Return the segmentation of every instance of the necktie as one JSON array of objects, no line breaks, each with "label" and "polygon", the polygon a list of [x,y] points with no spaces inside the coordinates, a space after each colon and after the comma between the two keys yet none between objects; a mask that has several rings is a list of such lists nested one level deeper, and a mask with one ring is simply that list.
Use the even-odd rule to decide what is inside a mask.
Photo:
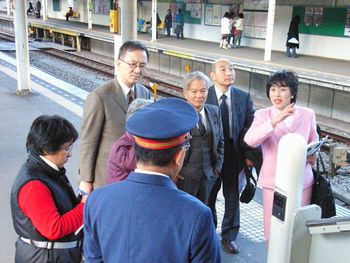
[{"label": "necktie", "polygon": [[223,126],[224,139],[227,140],[229,139],[229,133],[230,135],[229,128],[230,130],[229,123],[229,111],[228,106],[226,102],[227,97],[224,93],[221,97],[222,102],[221,102],[220,106],[222,122]]},{"label": "necktie", "polygon": [[206,130],[204,125],[203,123],[202,116],[198,111],[198,118],[199,116],[198,121],[198,128],[201,136],[203,136],[205,134]]},{"label": "necktie", "polygon": [[133,90],[131,88],[127,95],[128,106],[129,105],[130,105],[133,100],[135,99],[135,95]]}]

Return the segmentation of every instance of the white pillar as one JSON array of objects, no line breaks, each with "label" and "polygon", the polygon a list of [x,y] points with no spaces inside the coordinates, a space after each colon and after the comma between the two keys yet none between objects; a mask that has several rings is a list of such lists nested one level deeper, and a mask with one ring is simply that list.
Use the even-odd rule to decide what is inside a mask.
[{"label": "white pillar", "polygon": [[48,20],[48,2],[47,0],[43,0],[42,2],[43,10],[43,14],[42,12],[43,18],[44,21]]},{"label": "white pillar", "polygon": [[6,0],[7,13],[8,17],[11,13],[10,10],[11,12],[10,7],[10,0]]},{"label": "white pillar", "polygon": [[121,43],[125,42],[127,40],[136,40],[137,38],[137,0],[121,0],[120,20],[121,26],[120,24],[121,37],[122,39]]},{"label": "white pillar", "polygon": [[268,14],[267,25],[266,35],[265,46],[264,61],[270,61],[271,59],[271,55],[273,36],[273,32],[274,22],[275,12],[276,0],[269,0]]},{"label": "white pillar", "polygon": [[130,40],[136,40],[137,38],[137,0],[121,0],[120,3],[120,16],[121,16],[119,20],[120,22],[119,29],[120,27],[120,33],[118,34],[114,34],[114,47],[115,67],[115,71],[117,70],[116,61],[118,57],[119,48],[125,41]]},{"label": "white pillar", "polygon": [[294,133],[289,133],[282,137],[278,146],[278,152],[275,184],[273,209],[271,221],[271,230],[268,251],[267,263],[289,263],[290,261],[292,237],[294,218],[297,209],[301,207],[301,203],[303,186],[303,182],[305,170],[307,146],[306,141],[301,135]]},{"label": "white pillar", "polygon": [[151,41],[156,41],[157,39],[156,32],[157,34],[157,0],[152,0],[152,23],[151,27],[152,29],[152,34]]},{"label": "white pillar", "polygon": [[87,7],[88,23],[88,29],[92,29],[92,8],[93,8],[91,0],[87,0]]},{"label": "white pillar", "polygon": [[29,61],[28,38],[27,23],[27,19],[25,5],[25,1],[21,0],[16,0],[14,21],[15,29],[16,58],[17,66],[18,93],[26,92],[30,91],[30,84]]}]

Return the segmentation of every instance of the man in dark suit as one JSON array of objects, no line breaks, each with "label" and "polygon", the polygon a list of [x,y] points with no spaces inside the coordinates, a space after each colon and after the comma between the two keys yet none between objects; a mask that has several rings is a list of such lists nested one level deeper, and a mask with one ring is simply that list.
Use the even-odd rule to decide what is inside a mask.
[{"label": "man in dark suit", "polygon": [[84,108],[84,113],[82,121],[80,142],[79,149],[79,167],[80,183],[79,188],[81,193],[89,193],[95,188],[105,185],[107,176],[107,161],[111,147],[116,140],[123,135],[125,128],[125,119],[128,106],[135,97],[150,99],[150,93],[144,86],[137,83],[143,75],[149,58],[148,50],[143,44],[137,41],[127,41],[120,47],[117,64],[117,74],[116,78],[109,81],[105,84],[91,92],[87,98]]},{"label": "man in dark suit", "polygon": [[208,205],[209,196],[212,188],[222,167],[224,150],[224,143],[221,118],[219,108],[214,105],[204,104],[207,98],[210,81],[202,72],[193,72],[186,76],[184,88],[184,96],[189,103],[194,107],[197,112],[199,119],[198,123],[191,131],[192,138],[190,142],[191,148],[187,151],[183,167],[180,172],[177,184],[178,188],[196,197],[204,203]]},{"label": "man in dark suit", "polygon": [[224,141],[224,161],[220,176],[213,187],[209,201],[209,206],[212,210],[214,218],[215,226],[217,221],[215,206],[216,198],[222,182],[223,186],[223,193],[225,200],[225,211],[221,231],[222,243],[226,250],[231,253],[238,253],[239,249],[235,241],[240,227],[239,199],[238,178],[239,173],[243,168],[245,164],[250,167],[254,164],[246,157],[239,139],[245,137],[241,134],[246,132],[252,123],[254,116],[253,103],[249,94],[234,87],[235,75],[234,67],[230,61],[226,59],[219,59],[213,63],[212,67],[211,78],[215,84],[209,88],[207,104],[219,105],[221,113],[223,127]]},{"label": "man in dark suit", "polygon": [[213,223],[210,209],[195,198],[184,192],[177,189],[172,180],[176,177],[182,166],[190,137],[189,132],[197,123],[198,119],[197,114],[191,105],[181,99],[169,98],[157,101],[141,109],[129,118],[126,124],[126,129],[135,139],[135,149],[137,161],[137,168],[130,174],[126,180],[118,183],[112,184],[92,192],[87,199],[84,212],[84,254],[86,262],[207,262],[213,263],[221,262],[218,241]]}]

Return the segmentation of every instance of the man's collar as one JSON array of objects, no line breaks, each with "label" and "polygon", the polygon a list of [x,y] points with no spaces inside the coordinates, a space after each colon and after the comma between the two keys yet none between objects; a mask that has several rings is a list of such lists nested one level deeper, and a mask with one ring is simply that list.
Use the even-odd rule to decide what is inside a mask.
[{"label": "man's collar", "polygon": [[119,77],[118,74],[116,78],[123,92],[123,93],[125,96],[126,97],[130,90],[133,90],[135,94],[135,86],[134,84],[131,88],[129,87],[123,82],[122,81]]},{"label": "man's collar", "polygon": [[215,85],[214,86],[215,92],[218,99],[219,100],[223,94],[224,94],[228,97],[226,98],[230,98],[231,89],[229,86],[226,92],[224,93]]},{"label": "man's collar", "polygon": [[135,172],[139,173],[148,174],[152,174],[162,176],[168,178],[169,178],[169,176],[165,174],[156,172],[151,171],[153,172],[147,170],[139,169],[138,170],[136,167]]}]

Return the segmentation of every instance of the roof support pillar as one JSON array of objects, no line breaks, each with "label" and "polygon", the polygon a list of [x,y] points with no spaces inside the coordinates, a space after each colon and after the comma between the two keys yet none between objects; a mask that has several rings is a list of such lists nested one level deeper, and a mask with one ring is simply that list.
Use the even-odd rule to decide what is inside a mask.
[{"label": "roof support pillar", "polygon": [[114,42],[115,72],[117,69],[117,61],[119,49],[124,42],[128,40],[137,40],[137,0],[121,0],[119,4],[120,4],[120,27],[119,25],[120,30],[119,34],[114,34]]},{"label": "roof support pillar", "polygon": [[42,0],[43,2],[43,19],[44,21],[48,20],[48,1],[46,0]]},{"label": "roof support pillar", "polygon": [[87,0],[87,7],[88,23],[88,29],[92,29],[92,11],[93,7],[92,2],[91,0]]},{"label": "roof support pillar", "polygon": [[16,0],[14,21],[15,31],[16,56],[17,70],[17,77],[18,91],[20,94],[24,92],[30,92],[30,84],[29,61],[28,37],[27,24],[27,18],[25,6],[25,1],[21,0]]},{"label": "roof support pillar", "polygon": [[266,35],[265,46],[264,61],[270,61],[271,59],[272,44],[273,36],[273,32],[274,22],[275,12],[276,0],[269,0],[268,12],[267,27]]},{"label": "roof support pillar", "polygon": [[157,39],[157,0],[152,0],[152,22],[151,26],[152,30],[151,29],[152,35],[151,41],[156,41]]}]

